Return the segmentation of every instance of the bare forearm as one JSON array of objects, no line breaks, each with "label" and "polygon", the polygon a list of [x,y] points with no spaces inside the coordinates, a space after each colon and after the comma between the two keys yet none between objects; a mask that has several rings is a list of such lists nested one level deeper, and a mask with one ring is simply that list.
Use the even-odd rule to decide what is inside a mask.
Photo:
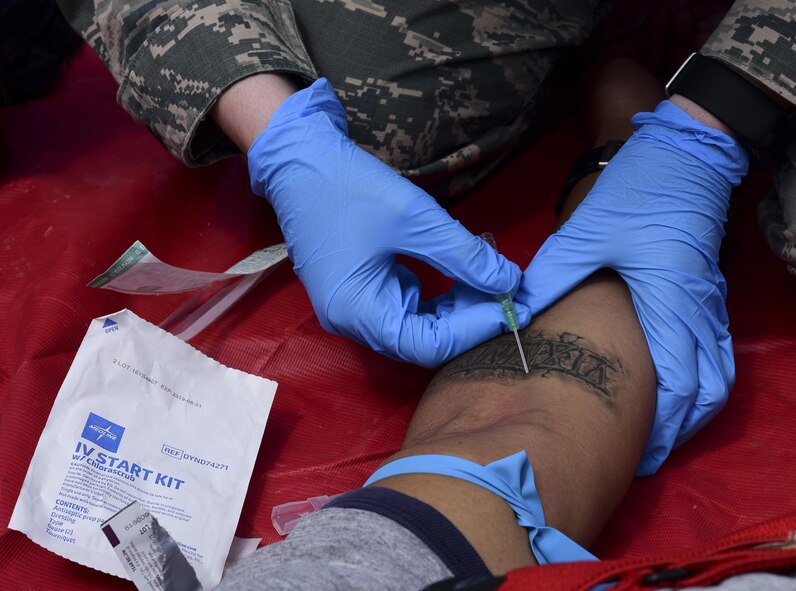
[{"label": "bare forearm", "polygon": [[[512,335],[505,335],[469,352],[442,369],[419,404],[402,450],[393,458],[422,454],[442,454],[462,457],[483,465],[525,449],[531,462],[547,523],[582,544],[590,544],[622,497],[637,466],[649,434],[655,402],[655,372],[627,289],[617,276],[605,272],[583,284],[534,321],[521,335],[532,373],[524,374]],[[393,488],[429,503],[448,517],[467,537],[494,573],[532,563],[526,532],[515,523],[510,509],[502,500],[476,486],[441,476],[413,474],[385,479],[376,485]]]},{"label": "bare forearm", "polygon": [[[636,467],[649,433],[655,401],[655,371],[627,289],[618,276],[604,271],[583,283],[533,322],[521,335],[531,368],[531,375],[524,374],[512,335],[504,335],[461,356],[441,370],[419,404],[402,449],[395,457],[428,453],[460,456],[483,465],[524,449],[531,461],[547,522],[582,544],[590,543],[624,493]],[[384,480],[378,483],[424,500],[445,514],[470,541],[494,573],[534,563],[525,530],[517,525],[511,510],[500,498],[466,482],[427,474],[411,474]],[[623,139],[633,132],[626,122],[635,111],[651,108],[660,97],[661,88],[653,79],[625,102],[624,115],[616,115],[616,96],[600,93],[592,112],[598,120],[594,130],[598,141]],[[564,221],[594,184],[597,175],[588,175],[571,191],[560,220]],[[613,73],[620,78],[629,66],[624,64]]]},{"label": "bare forearm", "polygon": [[[625,492],[640,457],[649,432],[655,401],[655,371],[627,289],[617,275],[605,271],[585,282],[534,321],[521,335],[532,373],[525,376],[512,335],[503,335],[453,360],[437,374],[417,408],[401,451],[390,459],[426,453],[454,455],[485,464],[524,448],[530,458],[548,525],[555,527],[582,544],[590,543]],[[496,496],[466,482],[424,473],[394,477],[378,483],[424,500],[442,512],[462,531],[494,573],[536,563],[529,551],[527,533],[516,524],[509,506]],[[583,195],[572,192],[564,210],[573,211]],[[584,178],[581,189],[587,193],[597,176]]]},{"label": "bare forearm", "polygon": [[244,78],[227,89],[220,97],[210,112],[211,117],[242,152],[246,153],[253,142],[267,126],[272,115],[285,99],[299,89],[289,77],[278,74],[264,73]]}]

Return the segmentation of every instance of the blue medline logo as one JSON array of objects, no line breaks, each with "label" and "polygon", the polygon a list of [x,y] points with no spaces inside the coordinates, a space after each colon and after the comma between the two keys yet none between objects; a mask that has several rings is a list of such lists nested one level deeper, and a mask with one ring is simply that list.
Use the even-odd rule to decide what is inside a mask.
[{"label": "blue medline logo", "polygon": [[113,453],[117,452],[125,428],[106,419],[100,416],[90,412],[81,436],[82,437]]}]

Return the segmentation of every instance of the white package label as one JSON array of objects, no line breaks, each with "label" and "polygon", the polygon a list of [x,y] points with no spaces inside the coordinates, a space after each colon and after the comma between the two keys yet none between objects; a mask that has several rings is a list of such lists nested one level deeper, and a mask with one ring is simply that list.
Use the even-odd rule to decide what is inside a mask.
[{"label": "white package label", "polygon": [[238,520],[277,384],[272,381],[223,366],[174,336],[124,310],[113,315],[93,320],[58,394],[28,470],[9,525],[51,551],[76,562],[124,578],[128,578],[99,525],[134,500],[150,511],[174,538],[206,590],[218,584]]}]

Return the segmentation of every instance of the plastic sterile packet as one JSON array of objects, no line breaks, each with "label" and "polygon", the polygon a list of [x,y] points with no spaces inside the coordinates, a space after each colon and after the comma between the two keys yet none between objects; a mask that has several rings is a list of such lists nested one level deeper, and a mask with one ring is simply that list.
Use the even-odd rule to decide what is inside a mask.
[{"label": "plastic sterile packet", "polygon": [[331,495],[323,495],[312,497],[305,500],[289,502],[274,506],[271,513],[272,523],[279,535],[284,536],[290,534],[294,527],[302,517],[319,510],[341,494]]},{"label": "plastic sterile packet", "polygon": [[191,270],[164,263],[152,254],[142,242],[136,241],[103,273],[93,279],[87,286],[127,293],[148,295],[155,294],[169,294],[196,291],[194,295],[179,306],[174,312],[161,322],[160,327],[184,340],[190,340],[224,313],[287,258],[287,246],[283,243],[267,247],[254,252],[222,273]]},{"label": "plastic sterile packet", "polygon": [[123,578],[128,578],[99,525],[134,500],[149,511],[176,541],[205,589],[212,589],[219,581],[235,530],[277,383],[223,366],[172,335],[126,311],[93,320],[57,396],[35,452],[8,527],[24,532],[35,542],[68,559]]}]

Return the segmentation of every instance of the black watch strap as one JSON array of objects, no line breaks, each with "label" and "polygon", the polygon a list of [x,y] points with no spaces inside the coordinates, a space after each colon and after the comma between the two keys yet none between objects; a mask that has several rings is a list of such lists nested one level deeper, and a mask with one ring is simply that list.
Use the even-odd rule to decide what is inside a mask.
[{"label": "black watch strap", "polygon": [[764,92],[731,68],[716,60],[694,53],[683,64],[666,86],[667,95],[679,94],[691,100],[710,112],[741,137],[755,147],[764,146],[771,142],[773,133],[784,115],[784,111]]},{"label": "black watch strap", "polygon": [[624,141],[612,140],[601,146],[593,149],[579,157],[574,161],[567,178],[556,202],[554,208],[555,215],[560,215],[563,206],[572,189],[582,178],[591,173],[597,172],[602,170],[623,145]]}]

